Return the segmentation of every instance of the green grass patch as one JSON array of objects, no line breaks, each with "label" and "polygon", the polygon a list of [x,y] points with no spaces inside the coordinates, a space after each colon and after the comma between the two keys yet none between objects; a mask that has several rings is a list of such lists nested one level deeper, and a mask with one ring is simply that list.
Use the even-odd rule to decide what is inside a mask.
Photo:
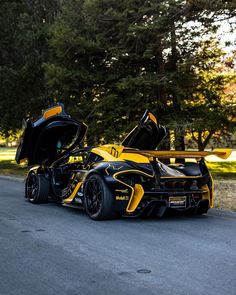
[{"label": "green grass patch", "polygon": [[27,167],[20,165],[17,164],[14,159],[15,159],[16,148],[9,148],[1,147],[0,150],[0,175],[10,175],[21,176],[25,176],[26,173],[28,169]]},{"label": "green grass patch", "polygon": [[207,162],[207,165],[213,176],[213,177],[217,178],[230,179],[236,179],[236,161],[226,162]]},{"label": "green grass patch", "polygon": [[1,160],[0,163],[0,175],[6,175],[19,176],[24,177],[29,169],[29,168],[25,166],[19,165],[13,160]]},{"label": "green grass patch", "polygon": [[[27,167],[16,164],[15,159],[16,148],[7,148],[1,147],[0,150],[0,174],[5,175],[13,175],[24,176],[28,169]],[[209,161],[208,160],[207,165],[211,172],[214,178],[229,179],[236,179],[236,161],[227,161],[213,162]]]},{"label": "green grass patch", "polygon": [[14,160],[15,158],[16,148],[10,148],[0,147],[0,161]]}]

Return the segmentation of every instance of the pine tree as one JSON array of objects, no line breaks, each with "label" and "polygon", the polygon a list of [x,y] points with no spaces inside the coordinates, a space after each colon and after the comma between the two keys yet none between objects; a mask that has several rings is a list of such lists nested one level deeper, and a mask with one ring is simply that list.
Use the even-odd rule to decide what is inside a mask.
[{"label": "pine tree", "polygon": [[[0,37],[1,41],[0,46],[0,121],[1,133],[7,135],[11,132],[17,131],[21,126],[22,119],[26,117],[38,114],[40,109],[48,105],[47,87],[44,77],[43,63],[47,60],[48,52],[48,47],[47,42],[49,27],[55,15],[57,0],[43,1],[6,1],[4,0],[0,2]],[[53,11],[48,9],[53,6]]]}]

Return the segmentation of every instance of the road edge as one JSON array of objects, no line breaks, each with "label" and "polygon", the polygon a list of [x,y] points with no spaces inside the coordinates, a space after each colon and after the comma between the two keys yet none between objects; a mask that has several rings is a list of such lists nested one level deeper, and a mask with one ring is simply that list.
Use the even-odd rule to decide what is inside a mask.
[{"label": "road edge", "polygon": [[24,182],[24,178],[23,177],[9,176],[4,175],[0,175],[0,179],[14,181],[20,182]]},{"label": "road edge", "polygon": [[220,217],[224,217],[235,218],[236,220],[236,212],[228,209],[227,211],[227,209],[219,208],[213,208],[209,209],[209,210],[207,214],[214,216]]}]

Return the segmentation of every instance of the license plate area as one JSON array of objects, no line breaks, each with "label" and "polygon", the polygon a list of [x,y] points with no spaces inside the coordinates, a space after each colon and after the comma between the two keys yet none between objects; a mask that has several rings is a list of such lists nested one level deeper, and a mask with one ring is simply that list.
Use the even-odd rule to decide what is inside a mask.
[{"label": "license plate area", "polygon": [[186,196],[170,196],[169,199],[169,207],[172,208],[186,208]]}]

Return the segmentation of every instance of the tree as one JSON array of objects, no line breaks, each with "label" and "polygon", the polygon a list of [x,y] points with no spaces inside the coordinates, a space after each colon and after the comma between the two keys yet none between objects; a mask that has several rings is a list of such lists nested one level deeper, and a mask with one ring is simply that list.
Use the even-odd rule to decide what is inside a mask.
[{"label": "tree", "polygon": [[191,100],[194,92],[200,80],[192,66],[195,62],[192,58],[202,45],[201,37],[204,33],[216,31],[215,19],[222,13],[222,6],[214,5],[214,19],[209,14],[209,4],[202,7],[202,2],[171,1],[147,1],[129,0],[125,1],[103,0],[73,0],[64,3],[62,13],[56,20],[52,28],[52,37],[50,41],[52,53],[50,61],[45,65],[48,81],[53,94],[61,101],[65,101],[76,116],[89,122],[93,119],[93,131],[88,141],[93,144],[99,141],[100,134],[105,130],[105,138],[100,138],[101,142],[111,140],[116,141],[120,139],[119,134],[123,134],[134,125],[145,108],[149,108],[155,111],[161,123],[175,128],[175,149],[184,149],[184,138],[185,130],[183,123],[188,116],[188,105],[185,101]]},{"label": "tree", "polygon": [[[52,0],[48,1],[30,0],[20,1],[2,1],[0,5],[1,10],[0,24],[4,29],[0,34],[5,43],[0,44],[0,51],[2,63],[0,67],[0,76],[2,81],[0,99],[1,112],[0,127],[5,131],[18,128],[22,117],[35,115],[40,109],[56,102],[65,102],[67,110],[75,117],[86,122],[92,127],[86,139],[89,145],[111,141],[119,141],[135,124],[147,107],[156,113],[161,124],[166,125],[175,138],[174,144],[176,149],[184,149],[184,135],[191,130],[196,139],[196,130],[200,132],[199,148],[205,148],[202,136],[206,127],[208,139],[212,136],[208,134],[213,116],[211,111],[213,107],[211,101],[215,96],[214,109],[225,115],[219,116],[223,127],[221,129],[230,130],[231,123],[226,114],[230,108],[224,98],[223,91],[230,81],[209,67],[203,67],[208,64],[209,56],[202,51],[203,42],[211,42],[215,37],[220,20],[234,16],[234,1],[170,0],[151,1],[131,0],[116,1],[112,0]],[[198,113],[204,117],[204,123],[200,129]],[[163,146],[170,149],[170,137]],[[7,19],[3,11],[7,9]],[[10,26],[11,34],[7,33]],[[205,104],[201,103],[204,96]],[[10,110],[5,113],[4,108]]]},{"label": "tree", "polygon": [[44,77],[44,72],[41,64],[47,60],[48,50],[47,43],[48,29],[53,17],[51,11],[47,10],[49,3],[54,5],[57,1],[53,0],[47,1],[9,1],[3,0],[0,4],[0,23],[1,29],[0,36],[1,40],[0,49],[0,77],[1,81],[0,88],[0,122],[1,132],[7,136],[11,131],[16,131],[21,125],[22,118],[38,114],[39,110],[48,105],[47,89]]},{"label": "tree", "polygon": [[197,142],[198,148],[200,150],[204,150],[212,138],[216,139],[233,131],[236,126],[235,118],[236,110],[235,91],[236,79],[236,75],[232,61],[232,57],[227,57],[226,53],[222,52],[218,44],[206,42],[204,43],[200,52],[195,57],[195,70],[198,74],[198,83],[190,101],[187,108],[190,115],[188,119],[190,125],[189,130],[192,135],[192,139]]}]

